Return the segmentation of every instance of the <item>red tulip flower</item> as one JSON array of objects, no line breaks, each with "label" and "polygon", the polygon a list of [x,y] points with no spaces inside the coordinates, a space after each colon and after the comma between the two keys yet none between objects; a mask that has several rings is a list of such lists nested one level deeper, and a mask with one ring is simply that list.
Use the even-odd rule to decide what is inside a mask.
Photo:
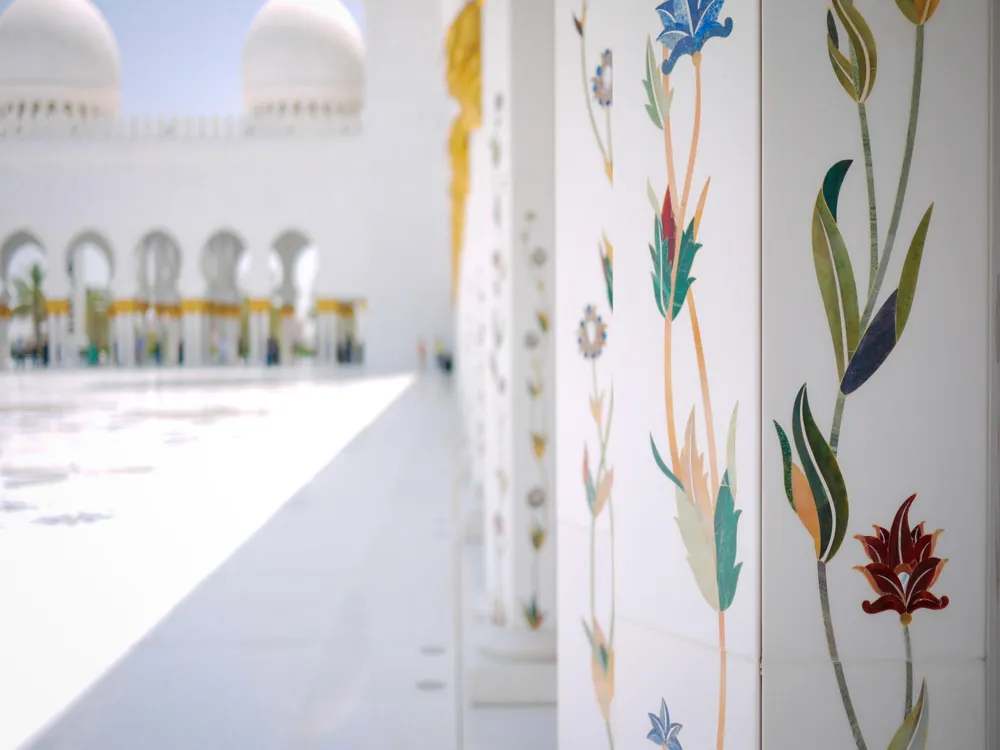
[{"label": "red tulip flower", "polygon": [[909,625],[913,612],[919,609],[941,610],[949,604],[948,596],[939,597],[931,591],[947,561],[934,555],[937,538],[942,532],[925,533],[923,521],[911,530],[907,514],[917,495],[913,495],[902,504],[896,513],[890,531],[875,524],[875,536],[856,535],[871,562],[864,566],[855,566],[855,570],[862,572],[878,596],[874,601],[864,601],[861,608],[869,614],[891,611],[899,613],[902,624]]}]

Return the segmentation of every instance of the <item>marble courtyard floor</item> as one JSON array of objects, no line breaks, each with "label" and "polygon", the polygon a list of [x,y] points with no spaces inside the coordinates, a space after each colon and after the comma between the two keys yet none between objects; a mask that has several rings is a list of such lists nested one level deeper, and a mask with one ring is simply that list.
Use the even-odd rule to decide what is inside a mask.
[{"label": "marble courtyard floor", "polygon": [[293,369],[0,374],[0,748],[88,750],[308,750],[397,746],[438,750],[547,750],[555,747],[554,710],[474,711],[463,710],[456,670],[458,522],[454,470],[458,420],[449,386],[434,377],[339,378]]}]

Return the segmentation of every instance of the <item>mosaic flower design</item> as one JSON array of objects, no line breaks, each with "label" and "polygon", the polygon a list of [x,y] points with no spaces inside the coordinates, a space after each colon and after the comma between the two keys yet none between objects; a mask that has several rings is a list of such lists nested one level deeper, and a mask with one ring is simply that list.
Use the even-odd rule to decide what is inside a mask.
[{"label": "mosaic flower design", "polygon": [[547,533],[545,529],[539,526],[535,526],[531,532],[531,539],[532,547],[536,552],[540,550],[544,544],[547,537]]},{"label": "mosaic flower design", "polygon": [[889,611],[896,612],[904,624],[909,624],[915,611],[919,609],[940,610],[948,606],[948,596],[939,597],[931,592],[948,560],[935,556],[936,541],[942,530],[926,534],[923,521],[911,529],[908,515],[917,495],[911,495],[897,510],[890,529],[874,525],[875,536],[856,535],[870,561],[867,565],[853,568],[863,574],[878,596],[874,601],[864,601],[861,606],[866,613],[873,614]]},{"label": "mosaic flower design", "polygon": [[599,709],[604,720],[609,723],[611,706],[614,696],[614,679],[615,653],[595,617],[592,629],[584,620],[583,625],[586,637],[590,645],[591,653],[591,670],[595,693]]},{"label": "mosaic flower design", "polygon": [[529,506],[536,509],[544,506],[547,498],[547,494],[543,488],[539,487],[535,487],[528,493],[527,501]]},{"label": "mosaic flower design", "polygon": [[607,342],[607,326],[600,315],[596,311],[595,306],[589,305],[585,309],[584,317],[579,323],[578,342],[581,355],[586,359],[595,360],[601,355]]},{"label": "mosaic flower design", "polygon": [[612,53],[610,49],[606,49],[601,56],[601,60],[596,68],[595,73],[591,80],[594,97],[599,106],[606,108],[612,106],[613,94],[613,74]]},{"label": "mosaic flower design", "polygon": [[702,49],[708,40],[715,37],[726,38],[733,32],[733,21],[729,17],[721,24],[718,20],[725,0],[667,0],[656,7],[663,29],[657,39],[669,52],[669,56],[662,64],[662,73],[669,76],[680,58],[686,55],[700,55]]},{"label": "mosaic flower design", "polygon": [[[581,76],[587,115],[593,134],[601,155],[604,171],[609,183],[613,184],[614,166],[611,112],[613,79],[612,52],[607,48],[601,54],[600,61],[592,77],[587,62],[589,58],[586,37],[586,25],[588,13],[588,0],[581,0],[581,11],[579,15],[573,14],[573,23],[580,40],[579,55]],[[598,124],[597,115],[602,109],[605,114],[603,127]]]},{"label": "mosaic flower design", "polygon": [[917,25],[923,25],[932,18],[939,5],[940,0],[896,0],[897,5],[907,19]]},{"label": "mosaic flower design", "polygon": [[672,722],[665,700],[661,699],[661,705],[659,714],[648,714],[652,727],[647,735],[647,739],[665,750],[683,750],[677,736],[682,728],[681,724]]},{"label": "mosaic flower design", "polygon": [[532,597],[528,604],[524,605],[523,612],[525,619],[529,627],[533,630],[537,630],[543,625],[545,618],[545,614],[539,609],[538,602],[536,597]]}]

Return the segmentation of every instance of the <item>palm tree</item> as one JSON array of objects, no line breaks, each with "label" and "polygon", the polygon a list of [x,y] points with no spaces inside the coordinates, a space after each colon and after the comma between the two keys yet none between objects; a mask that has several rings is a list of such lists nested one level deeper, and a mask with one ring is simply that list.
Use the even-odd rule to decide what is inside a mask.
[{"label": "palm tree", "polygon": [[30,268],[28,279],[17,278],[13,280],[13,287],[16,305],[12,312],[15,317],[31,317],[33,327],[35,347],[41,346],[41,326],[46,317],[46,302],[43,287],[44,272],[39,264],[33,264]]}]

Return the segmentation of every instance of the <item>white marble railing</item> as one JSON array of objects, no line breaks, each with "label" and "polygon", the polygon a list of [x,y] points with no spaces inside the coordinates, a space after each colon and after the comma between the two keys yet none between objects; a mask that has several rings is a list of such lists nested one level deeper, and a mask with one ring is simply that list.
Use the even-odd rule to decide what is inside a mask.
[{"label": "white marble railing", "polygon": [[14,115],[0,118],[0,139],[20,139],[26,140],[60,138],[144,140],[186,140],[221,139],[323,137],[342,137],[356,135],[361,132],[361,118],[357,115],[332,114],[280,116],[120,118],[70,118],[60,114],[27,117]]}]

